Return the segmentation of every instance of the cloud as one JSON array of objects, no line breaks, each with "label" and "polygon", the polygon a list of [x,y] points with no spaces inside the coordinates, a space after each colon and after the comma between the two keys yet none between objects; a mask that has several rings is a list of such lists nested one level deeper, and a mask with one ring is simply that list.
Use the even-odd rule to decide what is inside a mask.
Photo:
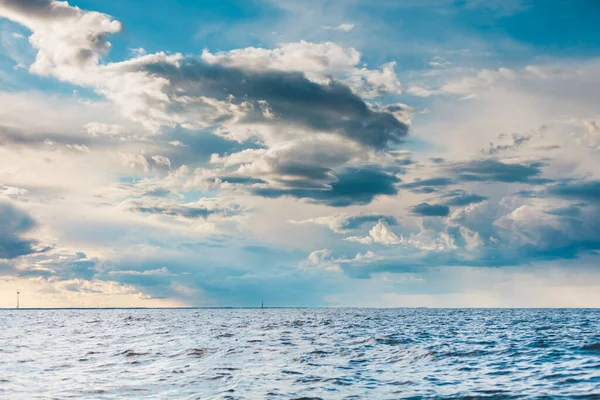
[{"label": "cloud", "polygon": [[35,253],[35,249],[36,241],[24,238],[23,235],[28,233],[36,226],[36,222],[28,214],[9,203],[0,199],[0,259],[13,259],[25,255]]},{"label": "cloud", "polygon": [[344,233],[348,231],[359,229],[365,224],[382,220],[388,225],[397,225],[397,221],[395,217],[382,214],[375,213],[373,214],[361,214],[357,215],[339,214],[328,216],[314,218],[298,221],[292,220],[289,222],[296,224],[311,224],[324,225],[328,227],[333,231],[337,233]]},{"label": "cloud", "polygon": [[[226,129],[221,134],[238,140],[246,140],[252,136],[251,132],[244,132],[243,126],[265,125],[280,129],[284,126],[339,135],[367,146],[380,149],[392,143],[397,143],[408,134],[408,125],[397,118],[393,113],[374,110],[344,84],[336,81],[321,84],[310,81],[302,73],[278,71],[256,71],[208,63],[192,59],[171,60],[162,58],[145,62],[137,66],[155,79],[166,79],[170,85],[164,89],[171,100],[165,105],[170,115],[182,118],[181,123],[185,126],[201,128],[219,122],[228,128],[230,123],[241,127],[236,136]],[[178,121],[165,121],[161,123],[171,124]]]},{"label": "cloud", "polygon": [[369,231],[369,235],[365,237],[360,237],[354,236],[345,238],[344,240],[366,244],[379,243],[387,246],[400,244],[404,241],[403,238],[396,236],[389,228],[388,224],[385,219],[380,219],[374,227]]},{"label": "cloud", "polygon": [[170,217],[177,217],[187,219],[207,219],[211,216],[229,217],[239,215],[242,211],[241,207],[234,203],[225,201],[222,199],[202,199],[194,203],[189,203],[181,204],[168,201],[153,201],[142,199],[128,199],[119,206],[128,211],[136,212],[146,214],[160,215]]},{"label": "cloud", "polygon": [[173,275],[169,271],[167,267],[163,267],[159,269],[147,270],[143,271],[133,270],[126,270],[110,271],[109,274],[112,275],[129,275],[133,276],[144,275],[153,275],[164,276]]},{"label": "cloud", "polygon": [[[524,145],[534,137],[529,134],[512,134],[510,137],[510,142],[507,144],[498,144],[490,143],[488,149],[483,149],[482,153],[490,155],[495,155],[502,152],[511,151],[515,151]],[[499,135],[498,139],[504,140],[509,135],[503,134]]]},{"label": "cloud", "polygon": [[108,124],[94,121],[87,123],[84,127],[84,131],[88,134],[92,136],[120,136],[124,133],[124,129],[121,125],[115,124]]},{"label": "cloud", "polygon": [[231,50],[226,52],[211,53],[206,49],[202,54],[202,60],[208,63],[216,63],[225,66],[257,71],[267,70],[293,72],[301,72],[310,80],[316,83],[323,84],[331,82],[332,78],[344,82],[358,95],[369,97],[375,97],[388,93],[400,93],[401,87],[395,72],[395,62],[384,64],[380,70],[375,70],[364,67],[358,68],[362,55],[355,48],[344,48],[332,42],[312,43],[302,40],[294,43],[286,43],[275,49],[249,48]]},{"label": "cloud", "polygon": [[470,204],[478,203],[484,201],[488,199],[488,197],[475,194],[468,194],[463,191],[456,191],[458,192],[453,192],[445,195],[444,197],[450,197],[450,200],[445,201],[444,205],[448,206],[452,206],[459,207],[466,206]]},{"label": "cloud", "polygon": [[95,67],[101,59],[101,55],[109,50],[110,44],[106,39],[109,34],[119,32],[122,27],[120,23],[111,19],[108,15],[96,12],[84,11],[76,7],[71,7],[68,3],[48,0],[27,0],[23,1],[5,0],[0,5],[0,15],[19,23],[32,30],[33,34],[29,39],[31,44],[38,49],[36,60],[30,67],[30,71],[43,75],[48,75],[53,73],[66,80],[72,78],[71,73],[76,71],[80,74],[87,69]]},{"label": "cloud", "polygon": [[[316,44],[302,42],[271,50],[250,48],[215,54],[204,52],[201,57],[185,57],[180,54],[168,55],[164,53],[146,54],[118,63],[101,64],[101,55],[109,50],[110,44],[106,39],[107,35],[120,31],[122,25],[106,14],[84,11],[61,2],[35,1],[23,6],[15,2],[5,3],[0,14],[32,29],[31,43],[38,51],[36,62],[30,67],[33,72],[45,75],[52,74],[65,81],[92,88],[115,103],[126,116],[155,132],[167,127],[206,128],[221,125],[221,134],[238,139],[260,134],[259,124],[269,126],[276,132],[284,126],[342,135],[365,145],[382,148],[391,143],[396,143],[408,133],[408,126],[392,113],[373,109],[351,90],[350,85],[359,92],[376,96],[379,91],[399,90],[392,63],[384,66],[381,72],[355,67],[361,55],[353,49],[344,49],[332,43]],[[324,63],[311,60],[328,60]]]},{"label": "cloud", "polygon": [[331,255],[331,250],[326,249],[322,249],[320,250],[316,250],[310,253],[307,260],[307,263],[303,264],[306,265],[317,266],[322,263],[325,259]]},{"label": "cloud", "polygon": [[33,253],[25,255],[17,260],[13,260],[13,275],[23,278],[40,278],[53,281],[60,280],[68,280],[73,279],[90,280],[94,279],[98,272],[99,259],[95,258],[88,258],[86,254],[81,252],[72,253],[66,252],[60,249],[47,249],[47,251],[42,253]]},{"label": "cloud", "polygon": [[420,216],[439,217],[445,217],[449,215],[449,207],[442,205],[437,204],[433,205],[424,202],[412,207],[411,208],[411,212],[416,215]]},{"label": "cloud", "polygon": [[404,273],[421,272],[427,268],[421,263],[415,262],[415,260],[407,260],[400,257],[387,257],[379,255],[371,251],[367,251],[364,253],[358,253],[352,258],[339,258],[332,261],[339,266],[339,269],[349,276],[356,279],[371,279],[373,274],[385,272]]},{"label": "cloud", "polygon": [[[600,227],[597,208],[579,204],[561,208],[549,208],[540,204],[525,204],[515,208],[507,207],[506,201],[502,204],[494,204],[487,201],[469,205],[456,211],[443,220],[424,220],[418,232],[409,234],[397,235],[397,247],[392,247],[383,255],[370,261],[362,260],[360,267],[349,270],[343,268],[343,263],[337,262],[345,272],[358,277],[371,277],[373,273],[390,272],[396,273],[416,271],[441,266],[512,266],[544,261],[573,259],[593,255],[600,245],[596,232]],[[374,234],[364,237],[354,237],[349,240],[365,244],[375,244]]]},{"label": "cloud", "polygon": [[268,149],[250,149],[224,156],[213,154],[210,160],[211,164],[227,168],[238,167],[235,171],[223,173],[230,178],[236,176],[242,178],[266,181],[275,186],[285,186],[291,188],[314,188],[323,189],[331,182],[335,180],[334,170],[354,160],[359,159],[365,155],[360,146],[354,143],[326,136],[315,138],[303,138],[289,141],[272,146]]},{"label": "cloud", "polygon": [[447,168],[456,175],[456,178],[462,181],[487,182],[521,183],[542,184],[552,181],[541,177],[542,172],[541,168],[547,164],[536,162],[527,164],[507,163],[493,159],[485,159],[483,160],[475,160],[464,162],[454,163]]},{"label": "cloud", "polygon": [[596,203],[600,203],[600,180],[590,180],[588,181],[576,181],[561,183],[548,187],[547,191],[551,195],[569,199],[573,199],[583,201],[587,201]]},{"label": "cloud", "polygon": [[545,213],[561,217],[570,217],[575,218],[581,216],[582,212],[582,208],[586,207],[588,205],[585,203],[578,203],[580,204],[575,204],[563,207],[559,207],[544,211]]},{"label": "cloud", "polygon": [[17,187],[10,186],[0,185],[0,196],[2,196],[6,197],[10,199],[20,199],[24,200],[28,192],[26,189]]},{"label": "cloud", "polygon": [[335,30],[340,31],[347,32],[351,31],[354,27],[354,24],[348,24],[344,23],[337,26],[323,26],[322,29],[329,30]]},{"label": "cloud", "polygon": [[443,187],[455,184],[455,181],[449,178],[441,177],[436,178],[424,179],[425,180],[418,179],[412,182],[399,185],[403,188],[407,189],[412,192],[417,193],[431,193],[436,191],[435,187]]},{"label": "cloud", "polygon": [[335,174],[337,180],[331,183],[328,188],[322,189],[287,189],[265,188],[252,188],[251,192],[256,195],[274,198],[286,196],[312,200],[312,202],[324,204],[334,207],[344,207],[356,204],[368,204],[376,197],[380,195],[393,195],[397,194],[397,189],[395,185],[400,181],[400,179],[373,166],[368,167],[356,168],[346,168]]}]

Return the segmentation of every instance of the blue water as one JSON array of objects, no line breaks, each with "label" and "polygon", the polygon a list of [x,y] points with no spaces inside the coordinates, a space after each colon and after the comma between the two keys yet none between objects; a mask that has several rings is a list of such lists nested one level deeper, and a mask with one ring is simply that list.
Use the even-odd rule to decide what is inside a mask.
[{"label": "blue water", "polygon": [[182,310],[0,310],[0,398],[13,399],[87,398],[100,399],[129,398],[225,399],[302,398],[345,399],[456,398],[466,397],[485,398],[600,398],[600,310],[442,309],[190,309]]}]

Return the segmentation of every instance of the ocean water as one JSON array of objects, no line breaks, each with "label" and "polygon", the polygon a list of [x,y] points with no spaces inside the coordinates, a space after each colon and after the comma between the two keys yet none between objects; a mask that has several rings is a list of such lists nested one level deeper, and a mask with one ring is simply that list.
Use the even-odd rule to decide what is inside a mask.
[{"label": "ocean water", "polygon": [[128,398],[183,399],[289,399],[308,398],[341,399],[462,398],[600,398],[600,310],[539,309],[259,309],[91,310],[0,310],[0,399]]}]

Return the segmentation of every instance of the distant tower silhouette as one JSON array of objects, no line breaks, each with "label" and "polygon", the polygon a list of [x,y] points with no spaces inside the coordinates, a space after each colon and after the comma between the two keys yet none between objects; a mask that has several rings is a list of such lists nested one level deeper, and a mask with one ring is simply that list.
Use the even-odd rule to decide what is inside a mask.
[{"label": "distant tower silhouette", "polygon": [[19,295],[20,293],[17,289],[17,307],[15,308],[19,309]]}]

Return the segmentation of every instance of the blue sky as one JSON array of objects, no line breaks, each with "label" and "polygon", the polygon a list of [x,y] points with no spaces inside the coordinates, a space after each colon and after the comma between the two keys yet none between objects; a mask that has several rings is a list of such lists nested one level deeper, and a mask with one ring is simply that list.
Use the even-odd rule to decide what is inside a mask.
[{"label": "blue sky", "polygon": [[600,248],[600,170],[596,162],[600,148],[598,29],[594,28],[600,9],[593,1],[464,0],[394,1],[146,1],[142,9],[137,1],[0,1],[0,306],[13,307],[15,290],[20,289],[24,306],[254,306],[262,299],[272,306],[573,306],[600,306],[600,272],[597,268]]}]

